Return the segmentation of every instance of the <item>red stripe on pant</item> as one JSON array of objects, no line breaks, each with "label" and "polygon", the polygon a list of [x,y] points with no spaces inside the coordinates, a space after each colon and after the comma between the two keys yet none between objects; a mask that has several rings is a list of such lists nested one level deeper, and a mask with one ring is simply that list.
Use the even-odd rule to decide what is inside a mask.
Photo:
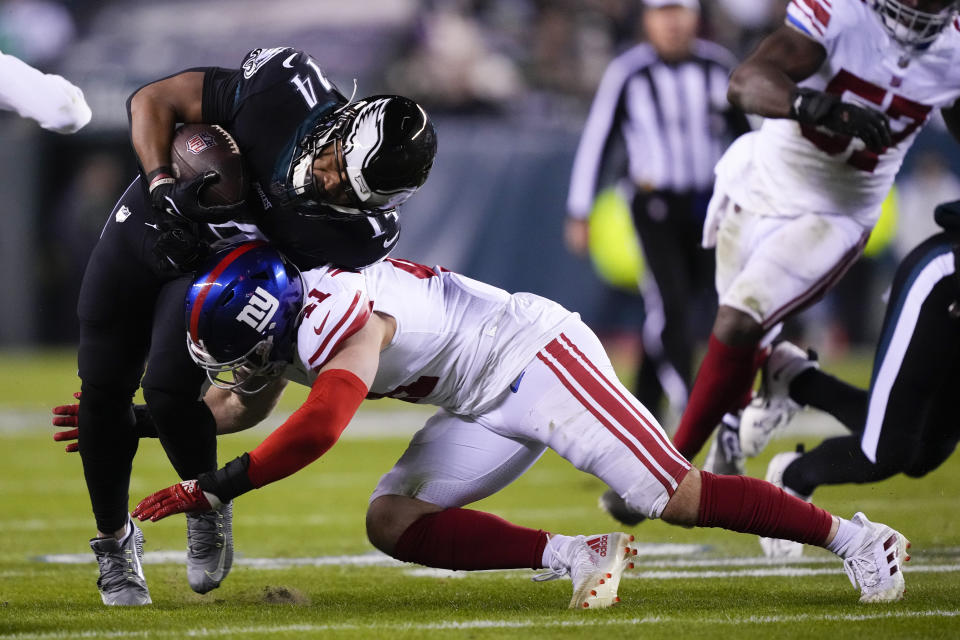
[{"label": "red stripe on pant", "polygon": [[762,324],[763,330],[768,330],[780,322],[788,315],[806,308],[817,301],[840,280],[858,259],[869,238],[869,233],[864,233],[858,243],[849,249],[833,267],[811,287],[770,314]]},{"label": "red stripe on pant", "polygon": [[631,409],[631,413],[660,441],[662,447],[674,452],[678,461],[684,459],[669,440],[666,435],[659,427],[652,425],[643,413],[633,405],[629,398],[621,391],[619,387],[608,379],[565,334],[561,333],[560,338],[565,341],[567,346],[582,359],[593,372],[596,377],[600,378],[620,401]]},{"label": "red stripe on pant", "polygon": [[[690,467],[673,459],[646,427],[634,417],[628,409],[594,377],[588,369],[569,351],[558,340],[554,340],[537,356],[548,366],[571,393],[603,426],[628,447],[671,496],[675,490],[675,486]],[[567,376],[573,379],[583,392],[571,383]],[[544,355],[544,351],[555,359],[556,364]],[[627,434],[633,436],[633,441]]]}]

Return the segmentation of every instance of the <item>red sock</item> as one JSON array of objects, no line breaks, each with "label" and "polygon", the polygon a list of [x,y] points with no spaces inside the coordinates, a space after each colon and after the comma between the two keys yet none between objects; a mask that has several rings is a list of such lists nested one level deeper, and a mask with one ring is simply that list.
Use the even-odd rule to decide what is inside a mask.
[{"label": "red sock", "polygon": [[687,405],[673,439],[674,445],[685,458],[691,459],[698,453],[725,413],[736,408],[750,389],[756,372],[755,363],[756,346],[752,345],[744,347],[732,347],[721,342],[711,333],[707,353],[700,367]]},{"label": "red sock", "polygon": [[830,513],[814,505],[789,495],[774,485],[758,479],[742,476],[720,476],[700,471],[702,485],[697,526],[705,527],[720,527],[738,532],[755,534],[766,537],[786,539],[806,544],[821,546],[825,544],[832,525],[832,517]]},{"label": "red sock", "polygon": [[490,513],[456,508],[451,508],[421,517],[405,530],[396,544],[393,555],[397,559],[432,567],[459,570],[503,569],[510,568],[542,568],[542,555],[547,542],[547,532],[517,526]]}]

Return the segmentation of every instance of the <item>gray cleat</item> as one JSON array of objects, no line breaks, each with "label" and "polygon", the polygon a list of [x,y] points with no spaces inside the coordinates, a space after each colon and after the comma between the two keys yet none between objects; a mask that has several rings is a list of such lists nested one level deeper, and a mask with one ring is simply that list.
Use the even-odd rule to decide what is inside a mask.
[{"label": "gray cleat", "polygon": [[142,532],[131,520],[128,525],[132,528],[132,532],[123,543],[112,537],[90,539],[90,545],[96,556],[100,573],[97,584],[104,605],[118,605],[135,606],[151,604],[151,599],[141,564],[143,552],[144,537]]},{"label": "gray cleat", "polygon": [[232,519],[232,501],[220,509],[197,514],[187,514],[187,576],[190,587],[197,593],[204,594],[218,587],[228,574],[232,566],[233,556]]}]

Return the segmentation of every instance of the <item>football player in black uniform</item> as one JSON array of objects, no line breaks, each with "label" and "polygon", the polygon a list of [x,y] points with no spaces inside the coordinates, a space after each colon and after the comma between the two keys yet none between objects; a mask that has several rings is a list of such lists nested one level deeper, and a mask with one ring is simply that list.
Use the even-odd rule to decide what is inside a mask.
[{"label": "football player in black uniform", "polygon": [[[164,449],[181,478],[192,478],[217,467],[215,421],[200,396],[205,375],[188,357],[183,329],[182,301],[191,281],[190,270],[212,247],[257,238],[268,238],[304,270],[329,262],[348,268],[359,268],[383,258],[395,244],[400,230],[396,208],[426,181],[436,150],[435,129],[422,107],[401,96],[374,96],[356,101],[347,100],[325,76],[319,64],[306,53],[283,47],[251,50],[239,69],[193,68],[137,89],[128,102],[131,136],[142,174],[130,185],[110,215],[84,274],[78,307],[81,332],[78,359],[81,388],[79,449],[98,531],[91,543],[100,567],[99,587],[104,604],[139,605],[151,602],[139,560],[143,537],[127,514],[129,477],[138,440],[131,397],[141,384]],[[202,122],[222,125],[236,141],[255,179],[244,204],[209,208],[200,204],[200,192],[219,176],[209,174],[177,182],[170,167],[170,148],[176,123]],[[231,515],[229,508],[188,518],[188,582],[202,594],[218,586],[232,564]]]}]

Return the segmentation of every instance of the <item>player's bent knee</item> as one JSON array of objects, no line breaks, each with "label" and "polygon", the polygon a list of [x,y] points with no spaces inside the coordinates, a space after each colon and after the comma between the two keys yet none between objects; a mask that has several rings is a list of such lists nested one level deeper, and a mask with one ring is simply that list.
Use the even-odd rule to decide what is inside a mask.
[{"label": "player's bent knee", "polygon": [[366,516],[366,530],[369,541],[379,550],[392,555],[397,542],[409,526],[418,520],[422,516],[442,510],[442,507],[406,496],[396,495],[383,495],[378,497],[370,503]]},{"label": "player's bent knee", "polygon": [[718,311],[713,330],[714,336],[723,343],[730,346],[740,346],[759,343],[764,334],[764,328],[753,317],[735,308],[721,305]]}]

